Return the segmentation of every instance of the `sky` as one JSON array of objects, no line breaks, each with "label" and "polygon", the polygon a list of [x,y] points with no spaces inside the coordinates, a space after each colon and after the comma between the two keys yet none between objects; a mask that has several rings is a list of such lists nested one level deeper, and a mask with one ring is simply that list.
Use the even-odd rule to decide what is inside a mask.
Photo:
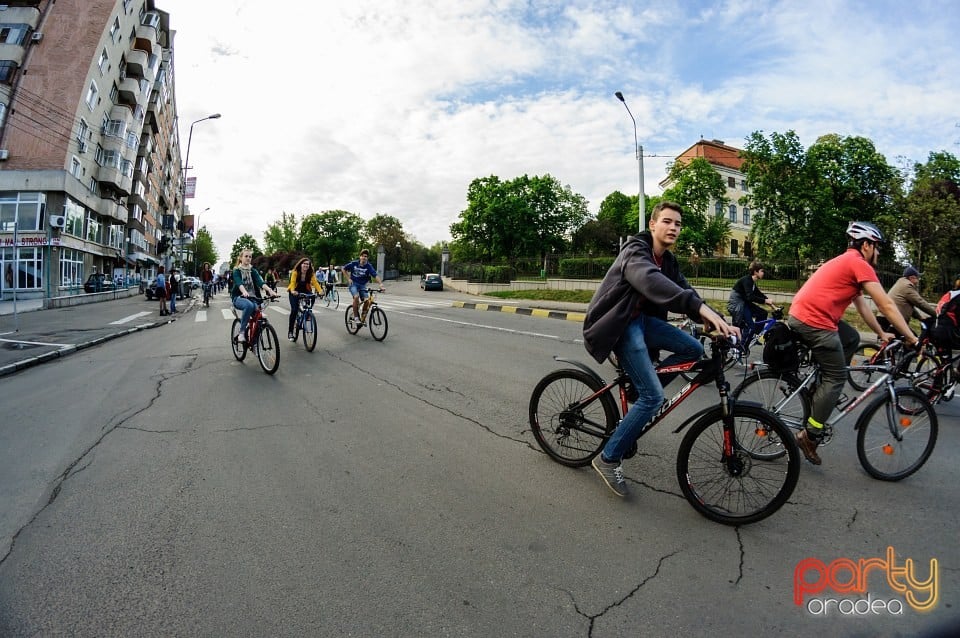
[{"label": "sky", "polygon": [[[174,29],[174,73],[181,142],[185,150],[193,122],[188,175],[197,178],[196,198],[186,202],[212,234],[222,262],[239,236],[248,232],[262,245],[264,231],[285,212],[298,217],[330,210],[346,210],[366,220],[380,213],[397,217],[410,237],[427,246],[452,239],[449,229],[466,207],[466,192],[473,179],[495,175],[501,179],[548,174],[586,198],[592,214],[610,192],[638,193],[639,171],[635,138],[643,150],[644,192],[658,195],[668,162],[702,138],[742,148],[749,134],[794,131],[807,148],[823,134],[868,137],[894,167],[925,161],[934,150],[960,154],[960,10],[952,0],[659,1],[553,0],[292,0],[273,4],[243,0],[156,0]],[[637,125],[619,100],[614,92],[621,91]],[[217,112],[221,118],[198,121]]]}]

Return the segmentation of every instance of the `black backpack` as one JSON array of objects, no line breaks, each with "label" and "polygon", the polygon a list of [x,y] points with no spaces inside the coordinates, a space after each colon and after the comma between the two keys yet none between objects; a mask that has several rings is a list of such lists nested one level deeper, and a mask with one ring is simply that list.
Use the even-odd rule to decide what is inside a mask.
[{"label": "black backpack", "polygon": [[784,321],[778,321],[764,334],[763,361],[771,368],[777,370],[795,370],[799,368],[799,350],[796,337],[794,333]]}]

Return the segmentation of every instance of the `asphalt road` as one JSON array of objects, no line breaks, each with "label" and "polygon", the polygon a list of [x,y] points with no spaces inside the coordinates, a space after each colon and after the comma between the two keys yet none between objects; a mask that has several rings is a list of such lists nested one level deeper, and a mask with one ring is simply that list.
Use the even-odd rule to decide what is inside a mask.
[{"label": "asphalt road", "polygon": [[[21,315],[21,333],[9,335],[9,317],[0,317],[0,339],[34,343],[3,350],[1,364],[103,338],[103,342],[0,377],[0,636],[290,636],[317,635],[398,636],[734,636],[763,634],[853,636],[943,635],[958,624],[960,597],[957,502],[960,400],[939,406],[940,435],[934,455],[919,473],[897,484],[869,479],[857,462],[851,423],[843,423],[818,468],[805,463],[796,493],[777,514],[755,525],[730,529],[696,515],[679,493],[674,468],[679,436],[661,426],[642,439],[640,454],[624,466],[635,496],[625,503],[609,493],[592,470],[560,467],[536,449],[527,424],[527,400],[538,379],[557,366],[553,354],[587,361],[577,321],[452,306],[465,295],[421,292],[414,282],[391,285],[381,301],[391,323],[386,341],[345,333],[342,311],[318,309],[319,341],[315,353],[283,341],[279,373],[267,377],[251,359],[235,362],[226,342],[231,318],[224,294],[207,310],[192,308],[172,322],[159,323],[154,304],[134,299]],[[895,569],[910,558],[918,581],[929,575],[931,558],[938,560],[936,587],[913,584],[914,603],[936,596],[932,611],[917,612],[892,585],[904,580],[886,561],[892,546]],[[833,588],[806,594],[800,606],[794,603],[797,570],[814,585],[818,565],[833,566]],[[861,559],[876,559],[863,579],[869,592],[847,591]],[[679,409],[678,420],[709,404],[711,393],[705,389]],[[282,306],[267,311],[283,337],[287,318]]]}]

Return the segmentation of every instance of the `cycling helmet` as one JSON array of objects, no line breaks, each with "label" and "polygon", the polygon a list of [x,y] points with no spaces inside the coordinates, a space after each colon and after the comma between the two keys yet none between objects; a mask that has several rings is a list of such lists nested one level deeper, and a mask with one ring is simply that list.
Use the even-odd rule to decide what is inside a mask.
[{"label": "cycling helmet", "polygon": [[867,240],[876,243],[883,242],[884,240],[882,233],[874,224],[867,222],[854,221],[849,224],[846,233],[851,240]]}]

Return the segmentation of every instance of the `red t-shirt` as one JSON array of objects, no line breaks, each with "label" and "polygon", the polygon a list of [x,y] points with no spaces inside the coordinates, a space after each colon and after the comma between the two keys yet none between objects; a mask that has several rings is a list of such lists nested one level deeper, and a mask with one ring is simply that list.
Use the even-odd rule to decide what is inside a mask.
[{"label": "red t-shirt", "polygon": [[861,294],[861,286],[868,282],[880,282],[874,269],[863,257],[859,250],[849,248],[841,255],[824,263],[808,280],[795,295],[789,311],[791,316],[812,327],[825,330],[836,331],[844,312],[854,299]]}]

